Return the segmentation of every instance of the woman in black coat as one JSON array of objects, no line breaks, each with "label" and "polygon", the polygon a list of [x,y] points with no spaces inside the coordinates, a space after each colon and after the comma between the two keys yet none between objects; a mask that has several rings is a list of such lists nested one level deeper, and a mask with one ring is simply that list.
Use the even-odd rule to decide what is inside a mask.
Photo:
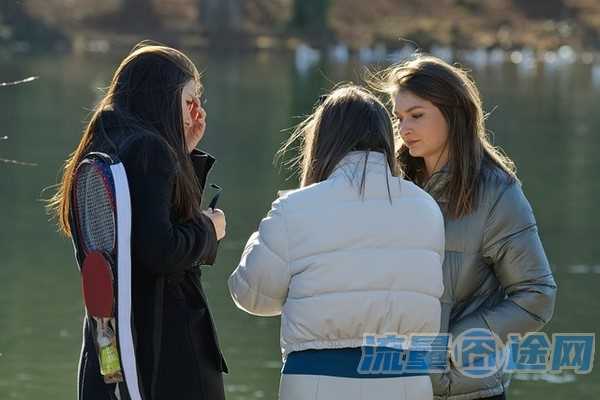
[{"label": "woman in black coat", "polygon": [[[206,113],[201,104],[202,87],[198,71],[190,59],[176,49],[141,42],[123,61],[116,71],[107,93],[97,106],[76,150],[66,162],[62,182],[50,205],[58,217],[59,227],[69,237],[73,228],[70,222],[73,207],[70,200],[76,166],[91,151],[104,152],[121,161],[125,168],[130,191],[132,215],[131,247],[132,257],[132,299],[133,333],[140,389],[143,400],[192,399],[224,399],[222,373],[228,371],[219,347],[216,332],[201,285],[199,265],[211,265],[216,257],[217,241],[225,236],[225,215],[220,209],[201,210],[201,197],[208,173],[214,162],[212,156],[194,149],[204,134]],[[106,384],[101,374],[90,321],[86,315],[78,382],[79,400],[115,399],[114,385]]]}]

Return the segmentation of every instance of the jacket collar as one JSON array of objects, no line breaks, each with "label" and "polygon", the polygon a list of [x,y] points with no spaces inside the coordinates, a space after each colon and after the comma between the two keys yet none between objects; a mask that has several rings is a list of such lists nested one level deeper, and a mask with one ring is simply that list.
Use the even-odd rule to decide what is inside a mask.
[{"label": "jacket collar", "polygon": [[372,174],[383,175],[387,173],[390,177],[392,175],[384,153],[372,151],[352,151],[345,156],[336,166],[330,176],[331,179],[340,176],[345,176],[352,180],[362,178],[362,172],[365,171],[365,158],[366,160],[366,174]]},{"label": "jacket collar", "polygon": [[190,153],[190,158],[196,175],[199,182],[200,189],[201,193],[204,192],[205,184],[206,186],[207,177],[214,164],[216,160],[213,156],[205,152],[195,149]]},{"label": "jacket collar", "polygon": [[427,182],[423,185],[423,189],[427,192],[439,203],[447,203],[449,200],[447,196],[447,191],[445,190],[450,180],[451,176],[448,165],[447,163],[446,165],[432,175]]},{"label": "jacket collar", "polygon": [[192,157],[192,161],[202,159],[206,160],[205,161],[205,162],[209,162],[211,166],[213,165],[216,160],[213,156],[208,153],[205,152],[194,148],[190,154],[191,159]]}]

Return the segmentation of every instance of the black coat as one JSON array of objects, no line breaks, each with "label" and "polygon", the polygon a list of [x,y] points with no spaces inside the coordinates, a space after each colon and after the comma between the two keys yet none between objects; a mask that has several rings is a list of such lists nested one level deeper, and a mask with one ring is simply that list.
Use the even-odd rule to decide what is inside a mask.
[{"label": "black coat", "polygon": [[[141,386],[145,400],[224,399],[222,372],[228,371],[219,346],[215,328],[201,283],[199,264],[210,265],[215,261],[217,247],[216,234],[210,218],[201,215],[200,219],[177,223],[170,203],[178,167],[162,140],[153,134],[123,127],[112,114],[106,113],[102,120],[105,133],[92,144],[90,151],[102,151],[117,156],[125,166],[130,190],[132,214],[132,298],[134,339]],[[83,345],[80,362],[78,387],[80,400],[108,399],[108,387],[103,382],[87,316],[84,321]],[[190,156],[202,190],[207,176],[215,160],[209,155],[195,150]]]}]

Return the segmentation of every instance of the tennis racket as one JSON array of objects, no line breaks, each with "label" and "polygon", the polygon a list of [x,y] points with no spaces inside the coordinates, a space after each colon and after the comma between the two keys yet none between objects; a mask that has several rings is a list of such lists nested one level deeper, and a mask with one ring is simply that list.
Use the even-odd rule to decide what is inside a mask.
[{"label": "tennis racket", "polygon": [[76,170],[72,195],[72,230],[74,242],[79,254],[83,299],[91,325],[100,364],[100,371],[106,384],[115,384],[115,398],[125,398],[140,399],[136,366],[131,327],[131,266],[129,242],[130,233],[130,201],[126,175],[123,165],[102,153],[90,153],[81,161]]},{"label": "tennis racket", "polygon": [[81,269],[83,298],[88,314],[93,320],[93,333],[100,362],[100,367],[105,383],[115,383],[123,381],[116,341],[116,325],[114,319],[114,278],[112,264],[116,250],[116,219],[114,187],[110,166],[100,158],[92,157],[84,159],[77,168],[74,185],[74,206],[78,243],[83,254],[83,264]]}]

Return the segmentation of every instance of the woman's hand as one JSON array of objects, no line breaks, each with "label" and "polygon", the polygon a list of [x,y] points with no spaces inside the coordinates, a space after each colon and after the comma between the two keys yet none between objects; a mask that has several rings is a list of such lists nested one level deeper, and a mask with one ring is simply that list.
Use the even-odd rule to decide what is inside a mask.
[{"label": "woman's hand", "polygon": [[191,153],[196,147],[204,135],[206,127],[206,112],[200,104],[199,99],[195,98],[193,100],[187,102],[187,110],[189,118],[185,118],[184,123],[187,152]]},{"label": "woman's hand", "polygon": [[225,215],[223,211],[219,209],[210,209],[202,211],[206,216],[210,218],[215,228],[217,239],[218,241],[225,237],[226,233],[226,219]]}]

